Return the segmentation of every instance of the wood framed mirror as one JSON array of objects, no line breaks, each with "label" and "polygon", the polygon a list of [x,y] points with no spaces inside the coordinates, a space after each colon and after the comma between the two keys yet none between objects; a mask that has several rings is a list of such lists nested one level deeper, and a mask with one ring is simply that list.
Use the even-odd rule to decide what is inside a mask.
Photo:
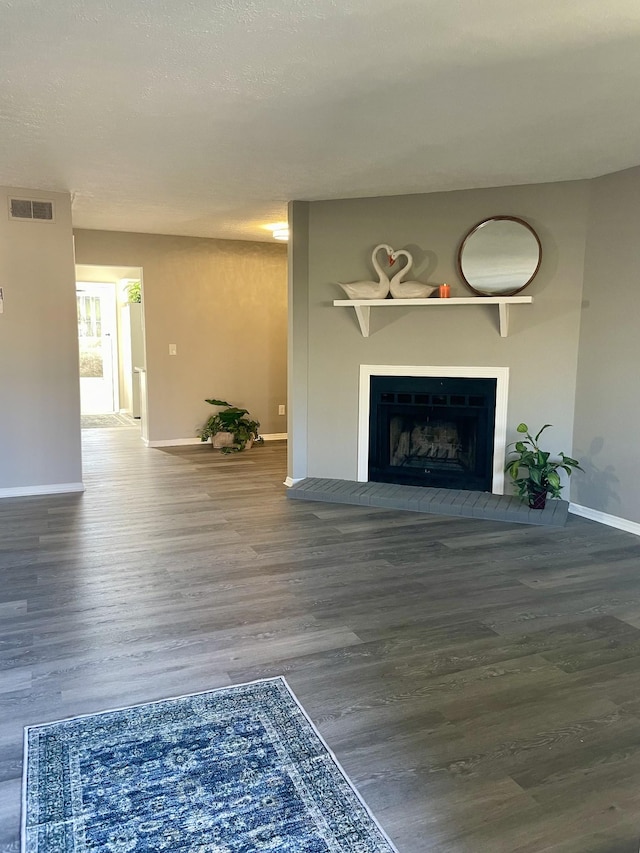
[{"label": "wood framed mirror", "polygon": [[457,267],[462,280],[475,294],[482,296],[510,296],[518,293],[530,284],[539,270],[542,254],[540,239],[532,227],[521,218],[510,216],[494,216],[479,222],[466,234],[458,250]]}]

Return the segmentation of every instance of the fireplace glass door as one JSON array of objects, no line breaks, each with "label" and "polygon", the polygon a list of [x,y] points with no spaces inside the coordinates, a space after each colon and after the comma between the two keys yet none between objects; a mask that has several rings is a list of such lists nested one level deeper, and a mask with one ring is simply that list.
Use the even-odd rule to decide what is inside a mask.
[{"label": "fireplace glass door", "polygon": [[371,378],[369,479],[374,481],[468,490],[491,491],[492,479],[496,384],[495,379],[474,379],[419,377],[375,377]]}]

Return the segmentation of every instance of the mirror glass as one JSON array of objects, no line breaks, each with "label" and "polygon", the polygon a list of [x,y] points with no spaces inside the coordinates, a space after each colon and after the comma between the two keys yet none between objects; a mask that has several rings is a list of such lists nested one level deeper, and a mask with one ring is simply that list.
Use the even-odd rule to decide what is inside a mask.
[{"label": "mirror glass", "polygon": [[458,270],[464,282],[476,293],[487,296],[512,295],[520,291],[532,281],[539,268],[541,260],[541,246],[537,234],[526,222],[515,217],[497,216],[483,221],[473,227],[463,240],[458,253]]}]

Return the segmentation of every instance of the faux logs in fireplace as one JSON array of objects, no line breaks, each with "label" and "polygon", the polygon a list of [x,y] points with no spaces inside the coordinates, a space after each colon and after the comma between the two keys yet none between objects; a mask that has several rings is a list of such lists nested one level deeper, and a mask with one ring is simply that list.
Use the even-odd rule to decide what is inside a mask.
[{"label": "faux logs in fireplace", "polygon": [[492,485],[496,390],[496,379],[393,376],[372,376],[370,392],[369,458],[369,480],[381,482],[478,491],[491,491]]}]

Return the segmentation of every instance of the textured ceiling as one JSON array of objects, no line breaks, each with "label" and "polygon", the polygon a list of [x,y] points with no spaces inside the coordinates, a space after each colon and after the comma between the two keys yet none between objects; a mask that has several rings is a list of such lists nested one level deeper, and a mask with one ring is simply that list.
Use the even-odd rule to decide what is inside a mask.
[{"label": "textured ceiling", "polygon": [[0,0],[0,185],[71,191],[76,227],[269,240],[262,225],[286,218],[286,200],[383,195],[589,177],[640,164],[640,2],[633,0],[279,0]]}]

